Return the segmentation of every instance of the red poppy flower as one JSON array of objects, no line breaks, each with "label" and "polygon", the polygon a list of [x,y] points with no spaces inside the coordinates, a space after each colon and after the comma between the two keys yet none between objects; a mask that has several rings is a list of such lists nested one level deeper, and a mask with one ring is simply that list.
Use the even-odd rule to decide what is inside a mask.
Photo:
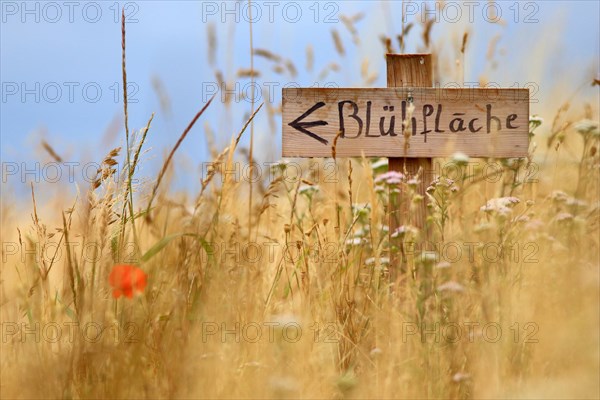
[{"label": "red poppy flower", "polygon": [[143,292],[147,284],[147,275],[143,270],[133,265],[123,264],[118,264],[113,267],[109,277],[109,282],[113,290],[113,297],[118,298],[122,295],[128,298],[132,298],[135,292]]}]

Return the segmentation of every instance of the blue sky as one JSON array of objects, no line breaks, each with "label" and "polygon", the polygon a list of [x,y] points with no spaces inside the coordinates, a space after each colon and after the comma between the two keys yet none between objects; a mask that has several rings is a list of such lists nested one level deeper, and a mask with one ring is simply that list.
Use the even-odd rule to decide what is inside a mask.
[{"label": "blue sky", "polygon": [[[0,116],[1,156],[3,162],[28,162],[48,160],[38,146],[42,137],[51,143],[65,160],[82,162],[101,159],[113,147],[122,144],[123,130],[120,126],[115,138],[107,141],[105,133],[114,119],[122,116],[121,91],[121,35],[117,12],[124,5],[128,14],[127,35],[127,73],[131,84],[130,127],[136,130],[144,126],[152,112],[157,112],[147,145],[153,149],[147,156],[147,174],[155,171],[166,150],[171,148],[189,121],[204,103],[207,93],[203,86],[215,84],[215,69],[233,81],[237,69],[250,67],[247,2],[149,1],[121,2],[41,2],[1,1],[0,68],[2,91]],[[555,109],[560,99],[552,95],[558,86],[568,96],[598,72],[599,2],[593,1],[499,2],[497,6],[502,13],[502,23],[491,23],[482,12],[488,1],[473,2],[473,24],[469,20],[469,7],[464,2],[452,2],[446,13],[435,13],[441,22],[432,29],[433,39],[445,41],[444,51],[451,53],[467,29],[471,35],[465,62],[464,81],[477,81],[481,74],[505,87],[535,82],[539,88],[539,102],[532,105],[532,113]],[[409,8],[401,1],[324,1],[280,2],[254,2],[253,42],[255,48],[267,49],[294,63],[299,74],[295,77],[275,74],[269,61],[255,56],[255,68],[264,72],[256,81],[277,88],[273,106],[280,102],[280,88],[291,81],[303,86],[335,84],[341,87],[364,86],[360,72],[363,59],[369,58],[369,71],[380,74],[372,86],[385,86],[385,64],[380,35],[396,36],[401,29],[403,3],[407,22],[418,22],[423,2],[412,3]],[[204,124],[208,122],[216,134],[219,147],[223,148],[243,124],[250,110],[250,104],[244,100],[228,107],[216,100],[179,149],[191,172],[210,159],[205,145]],[[270,130],[266,112],[256,118],[256,149],[262,161],[274,161],[280,158],[280,121]],[[352,16],[360,12],[365,16],[355,25],[361,37],[358,45],[353,43],[351,34],[339,20],[341,15]],[[216,62],[212,67],[208,61],[207,27],[211,23],[217,32]],[[152,85],[152,77],[158,77],[171,102],[171,115],[165,112]],[[490,39],[501,34],[497,49],[498,68],[492,69],[485,57]],[[406,52],[415,52],[421,43],[419,26],[409,33]],[[343,57],[336,53],[331,34],[333,28],[340,33],[346,52]],[[340,64],[341,70],[319,80],[319,74],[331,61]],[[314,70],[306,72],[306,46],[314,47]],[[591,88],[577,95],[594,97],[598,95]],[[181,181],[198,183],[197,177],[181,176]],[[437,77],[443,82],[455,81],[458,76]],[[427,2],[428,10],[433,8],[433,2]],[[241,87],[249,82],[241,79]]]}]

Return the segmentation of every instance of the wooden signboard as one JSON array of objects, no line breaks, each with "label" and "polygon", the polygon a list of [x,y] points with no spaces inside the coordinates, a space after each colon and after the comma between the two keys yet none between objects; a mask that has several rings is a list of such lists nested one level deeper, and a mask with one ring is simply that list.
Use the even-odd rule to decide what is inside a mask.
[{"label": "wooden signboard", "polygon": [[[293,88],[283,89],[283,157],[331,157],[334,138],[340,133],[336,145],[336,157],[353,157],[368,156],[389,158],[389,170],[419,176],[420,184],[416,191],[425,199],[425,191],[432,179],[432,157],[449,157],[458,152],[474,157],[510,158],[527,156],[529,141],[529,89],[447,89],[433,88],[432,54],[386,54],[388,88],[372,89],[335,89]],[[393,234],[400,225],[413,225],[423,230],[422,239],[428,242],[430,235],[426,222],[427,211],[426,200],[412,208],[391,206],[389,210],[390,246],[403,246]],[[398,277],[397,253],[392,252],[390,277],[394,279]]]},{"label": "wooden signboard", "polygon": [[342,132],[337,142],[336,153],[338,157],[376,156],[381,157],[447,157],[459,152],[475,157],[494,157],[499,158],[526,157],[528,148],[528,134],[529,106],[527,89],[446,89],[424,88],[336,89],[283,89],[283,157],[330,157],[332,142],[338,132]]}]

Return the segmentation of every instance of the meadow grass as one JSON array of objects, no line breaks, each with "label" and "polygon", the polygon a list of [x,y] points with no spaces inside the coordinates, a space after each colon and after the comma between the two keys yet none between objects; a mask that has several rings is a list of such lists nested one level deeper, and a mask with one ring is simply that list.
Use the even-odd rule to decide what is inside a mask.
[{"label": "meadow grass", "polygon": [[[101,166],[93,183],[80,189],[77,197],[58,197],[48,204],[39,204],[33,183],[28,217],[19,214],[17,205],[2,201],[2,241],[35,251],[25,252],[3,246],[1,316],[2,321],[1,390],[3,398],[570,398],[599,398],[599,267],[600,227],[598,109],[577,104],[561,107],[553,121],[530,120],[531,151],[528,158],[504,160],[470,160],[462,155],[436,162],[453,166],[432,182],[424,199],[415,194],[418,177],[388,174],[385,159],[336,159],[334,143],[331,159],[294,160],[303,172],[300,176],[285,160],[273,167],[271,178],[249,184],[222,173],[244,158],[237,146],[258,113],[277,114],[277,106],[256,107],[225,149],[217,149],[207,137],[215,165],[202,180],[200,193],[174,193],[167,190],[177,164],[177,149],[196,122],[211,115],[208,101],[175,143],[155,180],[143,185],[134,184],[147,134],[152,132],[152,119],[138,131],[130,131],[125,93],[125,143],[99,160]],[[108,276],[115,264],[136,264],[148,274],[148,286],[132,298],[113,298]],[[421,237],[409,211],[425,200],[429,206],[432,243],[418,247]],[[401,228],[393,234],[400,244],[390,248],[388,226],[390,203],[407,205]],[[295,68],[286,58],[251,46],[251,54],[274,61],[282,70]],[[434,22],[424,23],[423,47],[437,53],[428,36]],[[61,161],[60,152],[44,141],[43,146],[53,160]],[[346,46],[335,29],[331,34],[340,55]],[[463,55],[471,37],[465,32],[456,52]],[[412,27],[408,24],[397,38],[401,50]],[[123,85],[126,89],[125,28],[123,23]],[[362,65],[365,83],[374,80],[367,61]],[[387,51],[397,51],[393,38],[382,38]],[[312,48],[308,48],[307,65],[312,68]],[[354,18],[343,20],[352,33]],[[438,61],[436,74],[442,74],[443,62]],[[242,76],[255,76],[254,66]],[[399,264],[389,265],[392,252]]]}]

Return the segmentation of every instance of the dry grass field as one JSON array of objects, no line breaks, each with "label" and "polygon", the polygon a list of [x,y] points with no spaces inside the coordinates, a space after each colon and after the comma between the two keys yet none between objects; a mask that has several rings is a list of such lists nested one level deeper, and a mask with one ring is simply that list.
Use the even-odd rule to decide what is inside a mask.
[{"label": "dry grass field", "polygon": [[[598,126],[598,105],[565,98],[562,106],[530,119],[530,156],[524,159],[472,159],[460,154],[448,159],[436,159],[438,174],[423,199],[414,192],[419,177],[387,171],[386,159],[338,158],[318,159],[284,159],[254,183],[223,172],[248,163],[254,150],[240,147],[241,139],[271,134],[252,127],[253,115],[279,115],[279,104],[254,105],[247,124],[235,132],[218,132],[231,138],[227,148],[215,147],[209,134],[207,142],[216,167],[202,177],[201,191],[196,193],[168,189],[181,168],[177,150],[194,124],[212,118],[208,102],[170,149],[157,176],[141,176],[147,135],[154,135],[151,121],[144,127],[125,127],[121,147],[97,158],[100,167],[93,182],[79,185],[76,196],[64,193],[42,202],[39,184],[29,184],[31,196],[17,202],[3,187],[1,233],[3,241],[0,310],[2,323],[1,398],[467,398],[599,398],[600,132]],[[425,245],[410,211],[421,202],[428,204],[431,242]],[[390,203],[408,209],[390,247],[388,227]],[[439,57],[435,76],[454,74],[455,64]],[[61,152],[60,144],[49,143],[41,160],[55,160]],[[423,49],[437,55],[439,49],[424,36]],[[254,49],[254,56],[279,60],[275,54]],[[598,91],[591,74],[583,90]],[[388,50],[399,52],[397,39],[389,39]],[[149,149],[160,159],[164,149]],[[127,80],[124,45],[123,80]]]}]

